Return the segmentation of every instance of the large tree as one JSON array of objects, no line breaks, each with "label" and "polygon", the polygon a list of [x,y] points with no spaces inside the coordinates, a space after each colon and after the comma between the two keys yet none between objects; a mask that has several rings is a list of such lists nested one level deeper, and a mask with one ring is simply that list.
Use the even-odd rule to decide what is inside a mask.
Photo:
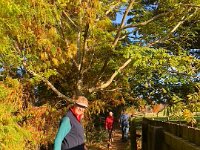
[{"label": "large tree", "polygon": [[[0,27],[1,31],[1,63],[7,75],[13,76],[17,67],[22,66],[26,68],[27,74],[24,78],[28,79],[35,84],[44,83],[56,93],[59,97],[67,99],[75,94],[92,95],[97,92],[102,92],[106,90],[119,90],[124,88],[128,88],[128,79],[138,74],[143,73],[150,77],[156,72],[167,72],[171,66],[175,68],[177,73],[195,74],[199,69],[195,59],[186,56],[182,51],[187,49],[187,44],[196,38],[196,30],[189,26],[199,28],[199,2],[194,0],[189,2],[181,1],[136,1],[132,0],[128,1],[104,0],[105,1],[93,0],[66,1],[62,0],[58,1],[54,0],[50,1],[46,0],[35,1],[29,0],[27,1],[9,0],[0,2],[1,10],[1,23]],[[122,13],[122,17],[119,24],[114,24],[113,21],[118,13]],[[135,40],[129,36],[140,38],[140,42],[134,46]],[[168,50],[157,50],[158,47],[166,48]],[[126,23],[127,17],[131,18]],[[172,56],[170,52],[174,52]],[[161,73],[156,74],[161,76]]]},{"label": "large tree", "polygon": [[[47,105],[42,107],[31,107],[28,102],[30,102],[31,93],[35,88],[35,101],[31,101],[33,105],[45,103],[59,104],[61,98],[71,102],[70,97],[79,94],[87,96],[90,101],[90,107],[88,112],[91,114],[101,113],[105,108],[114,107],[124,104],[134,104],[138,97],[150,101],[154,100],[159,101],[166,101],[172,104],[179,103],[190,104],[191,111],[196,110],[193,104],[199,104],[199,87],[197,82],[193,82],[193,78],[200,69],[200,65],[199,60],[194,57],[188,55],[187,50],[194,48],[198,49],[199,33],[200,24],[199,11],[199,4],[198,0],[161,0],[91,0],[2,0],[0,3],[0,68],[0,74],[1,80],[9,76],[14,78],[18,77],[21,84],[22,100],[24,101],[23,106],[19,112],[10,113],[12,118],[16,118],[15,114],[20,112],[21,116],[23,116],[20,120],[28,125],[32,130],[33,135],[39,132],[38,136],[34,136],[40,144],[45,141],[52,140],[53,131],[52,122],[57,123],[52,119],[59,118],[53,116],[60,112],[52,109]],[[4,100],[0,99],[0,104],[2,108],[6,108]],[[173,87],[180,82],[180,87]],[[41,134],[48,134],[45,139]],[[10,84],[1,87],[3,88],[9,86]]]}]

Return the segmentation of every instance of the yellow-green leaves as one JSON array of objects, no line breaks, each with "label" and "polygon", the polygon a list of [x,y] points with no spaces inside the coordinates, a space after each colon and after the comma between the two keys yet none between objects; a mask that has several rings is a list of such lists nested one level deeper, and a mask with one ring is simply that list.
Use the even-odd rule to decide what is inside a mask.
[{"label": "yellow-green leaves", "polygon": [[16,150],[20,149],[24,149],[29,139],[31,142],[31,135],[29,131],[18,124],[20,123],[18,122],[22,121],[22,117],[20,117],[21,113],[22,105],[22,88],[19,82],[10,78],[6,78],[5,82],[0,82],[0,142],[0,147],[4,149],[16,149]]},{"label": "yellow-green leaves", "polygon": [[196,118],[195,120],[194,115],[190,110],[186,109],[183,111],[183,116],[186,121],[192,125],[190,126],[192,126],[197,123]]},{"label": "yellow-green leaves", "polygon": [[104,112],[105,110],[105,102],[104,102],[100,100],[96,100],[91,103],[93,104],[90,104],[88,112],[90,115],[95,114],[99,114]]}]

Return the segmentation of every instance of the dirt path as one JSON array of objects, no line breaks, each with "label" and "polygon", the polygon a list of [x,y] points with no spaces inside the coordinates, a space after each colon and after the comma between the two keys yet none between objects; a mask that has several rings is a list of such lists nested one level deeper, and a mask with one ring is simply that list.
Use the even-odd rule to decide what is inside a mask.
[{"label": "dirt path", "polygon": [[[93,145],[93,146],[88,148],[88,150],[125,150],[130,150],[130,139],[126,142],[122,142],[121,137],[121,131],[120,129],[116,129],[114,132],[113,139],[114,140],[111,144],[111,145],[110,149],[108,149],[108,143],[106,138],[101,144]],[[140,150],[141,150],[141,140],[137,140],[137,147],[138,145],[137,149]],[[130,135],[129,136],[130,138]]]},{"label": "dirt path", "polygon": [[[115,130],[114,133],[113,140],[114,140],[111,144],[111,146],[109,150],[127,150],[128,148],[129,146],[130,148],[130,143],[129,141],[125,142],[122,142],[121,137],[121,131],[119,130]],[[99,150],[108,150],[107,144],[108,145],[107,141],[105,141],[101,146]]]}]

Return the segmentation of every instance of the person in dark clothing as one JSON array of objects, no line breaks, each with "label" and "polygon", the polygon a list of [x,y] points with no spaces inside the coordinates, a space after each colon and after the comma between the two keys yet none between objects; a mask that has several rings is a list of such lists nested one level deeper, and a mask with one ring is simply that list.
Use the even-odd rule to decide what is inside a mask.
[{"label": "person in dark clothing", "polygon": [[122,139],[123,141],[127,141],[128,137],[129,129],[129,115],[124,112],[126,111],[122,111],[122,113],[120,117],[120,120],[119,120],[122,133]]},{"label": "person in dark clothing", "polygon": [[78,96],[75,100],[75,104],[73,105],[62,119],[54,142],[54,150],[86,150],[87,148],[85,147],[84,140],[84,130],[81,124],[81,120],[83,117],[85,109],[88,107],[88,101],[85,97],[81,96]]}]

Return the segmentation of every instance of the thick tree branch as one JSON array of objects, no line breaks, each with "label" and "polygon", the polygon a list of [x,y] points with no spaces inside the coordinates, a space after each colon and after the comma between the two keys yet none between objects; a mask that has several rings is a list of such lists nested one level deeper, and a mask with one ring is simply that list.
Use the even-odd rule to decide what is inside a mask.
[{"label": "thick tree branch", "polygon": [[116,89],[106,90],[105,91],[111,92],[115,91],[119,91],[123,89],[124,88],[114,88]]},{"label": "thick tree branch", "polygon": [[[79,25],[77,37],[77,61],[76,61],[78,65],[78,70],[80,70],[81,66],[81,45],[82,47],[81,42],[82,26],[81,28],[82,22],[82,17],[83,17],[80,13],[79,18]],[[79,4],[83,3],[82,2],[82,0],[79,0]]]},{"label": "thick tree branch", "polygon": [[[93,92],[99,89],[101,89],[101,90],[107,87],[111,84],[113,80],[118,74],[123,69],[131,62],[131,59],[128,59],[118,70],[114,72],[114,73],[107,82],[103,83],[101,83],[101,85],[95,88],[93,87],[94,88],[89,88],[89,92]],[[112,48],[115,48],[117,44],[118,40],[119,41],[121,33],[121,29],[124,27],[126,16],[127,18],[128,13],[130,10],[134,2],[134,0],[130,0],[130,2],[124,14],[119,28],[115,37],[114,41],[112,45]],[[105,61],[105,66],[107,65],[107,61]],[[103,66],[102,70],[104,68]]]},{"label": "thick tree branch", "polygon": [[83,42],[83,50],[82,54],[81,63],[80,63],[81,65],[80,68],[81,66],[80,70],[80,74],[83,68],[84,61],[87,47],[87,41],[89,29],[89,23],[87,23],[85,27],[84,35],[82,36],[84,37]]},{"label": "thick tree branch", "polygon": [[173,33],[187,20],[188,20],[193,16],[195,16],[193,15],[197,12],[197,8],[195,11],[195,12],[188,16],[189,17],[183,16],[179,22],[172,28],[173,29],[169,31],[167,35],[157,40],[152,43],[150,43],[146,46],[150,46],[148,47],[155,45],[156,43],[160,43],[164,41]]},{"label": "thick tree branch", "polygon": [[112,82],[115,77],[132,61],[132,59],[129,59],[116,71],[115,72],[106,83],[103,83],[99,86],[95,88],[91,88],[90,87],[89,92],[93,92],[100,89],[101,90],[109,86]]},{"label": "thick tree branch", "polygon": [[82,56],[79,58],[81,58],[80,61],[80,67],[78,73],[77,79],[78,79],[76,84],[77,86],[78,91],[77,92],[81,93],[83,85],[82,86],[83,82],[83,74],[84,68],[83,70],[84,61],[86,53],[87,45],[87,41],[89,29],[89,23],[87,23],[85,27],[83,38],[83,43],[82,54],[81,52]]},{"label": "thick tree branch", "polygon": [[126,16],[127,18],[128,13],[132,7],[132,6],[134,2],[134,0],[131,0],[127,8],[126,9],[125,13],[124,14],[119,28],[115,37],[114,41],[112,45],[113,49],[115,47],[120,37],[121,31],[123,29],[125,22]]},{"label": "thick tree branch", "polygon": [[157,19],[170,13],[171,12],[164,12],[166,13],[162,13],[157,15],[146,21],[135,24],[131,24],[123,27],[122,29],[121,27],[121,30],[125,29],[130,28],[141,26],[144,26]]},{"label": "thick tree branch", "polygon": [[47,84],[47,86],[51,88],[58,96],[60,98],[67,100],[69,102],[73,103],[73,100],[70,98],[66,96],[57,90],[51,83],[52,82],[50,82],[46,79],[33,71],[30,70],[26,68],[26,71],[33,75],[33,76],[37,77],[43,81],[43,82]]},{"label": "thick tree branch", "polygon": [[79,27],[74,23],[74,22],[64,10],[63,13],[72,24],[77,28]]},{"label": "thick tree branch", "polygon": [[108,56],[104,62],[104,64],[102,68],[101,69],[101,70],[94,80],[94,85],[96,85],[98,81],[98,79],[99,81],[104,73],[109,61],[109,60]]},{"label": "thick tree branch", "polygon": [[77,43],[77,62],[76,60],[77,64],[76,62],[78,70],[80,70],[81,66],[80,61],[81,63],[81,31],[78,32]]},{"label": "thick tree branch", "polygon": [[193,7],[200,8],[200,5],[188,4],[181,4],[184,6]]},{"label": "thick tree branch", "polygon": [[[165,36],[157,40],[152,43],[150,43],[146,46],[150,47],[156,44],[156,43],[160,43],[167,39],[173,32],[177,30],[180,25],[183,24],[184,21],[182,20],[180,21],[179,21],[177,25]],[[184,17],[185,17],[185,16],[184,15]],[[183,19],[183,18],[182,17],[182,19]]]},{"label": "thick tree branch", "polygon": [[82,74],[86,73],[90,68],[91,70],[91,67],[93,63],[94,58],[94,54],[93,52],[92,57],[89,64],[88,64],[87,68],[85,68],[82,72]]},{"label": "thick tree branch", "polygon": [[116,4],[111,5],[109,9],[107,10],[105,14],[107,15],[113,10],[121,4],[121,2],[117,2]]}]

